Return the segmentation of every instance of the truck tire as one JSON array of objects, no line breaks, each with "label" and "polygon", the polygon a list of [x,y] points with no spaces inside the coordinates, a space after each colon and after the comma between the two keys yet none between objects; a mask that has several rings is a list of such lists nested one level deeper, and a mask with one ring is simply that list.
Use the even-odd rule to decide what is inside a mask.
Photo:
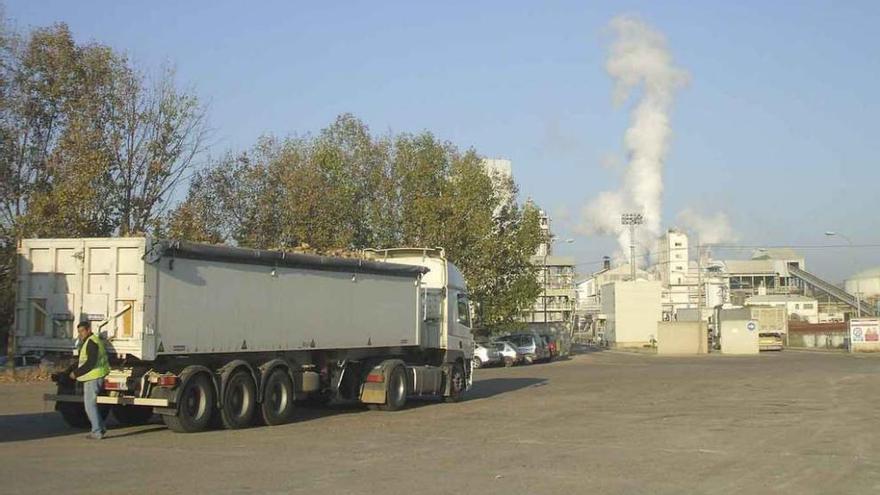
[{"label": "truck tire", "polygon": [[271,426],[283,424],[289,422],[293,410],[294,398],[293,384],[286,372],[282,369],[275,369],[265,381],[263,398],[260,407],[260,416],[264,424]]},{"label": "truck tire", "polygon": [[482,361],[478,356],[474,356],[473,361],[475,370],[481,368],[483,364]]},{"label": "truck tire", "polygon": [[177,405],[177,415],[162,415],[163,422],[174,432],[189,433],[203,431],[208,425],[212,417],[214,398],[214,387],[206,374],[200,373],[186,381],[181,391]]},{"label": "truck tire", "polygon": [[450,369],[449,378],[450,381],[449,386],[450,395],[444,397],[444,401],[448,403],[459,402],[463,395],[466,384],[466,379],[463,367],[460,362],[456,362]]},{"label": "truck tire", "polygon": [[406,405],[407,391],[407,385],[404,366],[396,366],[388,375],[386,383],[386,403],[379,405],[379,409],[385,411],[394,411],[402,409]]},{"label": "truck tire", "polygon": [[90,428],[90,422],[86,414],[83,404],[76,402],[58,402],[56,408],[61,415],[65,423],[72,428],[83,429]]},{"label": "truck tire", "polygon": [[228,429],[238,429],[247,427],[252,425],[256,408],[256,387],[251,376],[247,371],[239,370],[234,373],[227,382],[221,405],[221,417],[224,427]]},{"label": "truck tire", "polygon": [[[60,413],[65,423],[72,428],[83,429],[87,429],[91,428],[91,424],[85,411],[84,405],[79,402],[58,402],[56,408]],[[99,405],[98,409],[103,419],[106,419],[111,409],[105,405]]]},{"label": "truck tire", "polygon": [[153,418],[153,408],[148,406],[124,406],[118,405],[113,407],[113,415],[120,424],[127,426],[134,426],[147,424]]}]

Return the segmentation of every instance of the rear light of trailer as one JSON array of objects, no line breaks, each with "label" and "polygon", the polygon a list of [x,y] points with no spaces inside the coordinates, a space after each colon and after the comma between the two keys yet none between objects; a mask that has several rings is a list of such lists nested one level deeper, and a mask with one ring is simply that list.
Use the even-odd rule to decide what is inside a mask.
[{"label": "rear light of trailer", "polygon": [[125,381],[117,381],[105,380],[104,383],[103,388],[106,390],[119,391],[123,391],[128,389],[127,385]]},{"label": "rear light of trailer", "polygon": [[366,380],[367,383],[384,383],[385,379],[384,374],[380,372],[378,373],[374,372],[367,375]]},{"label": "rear light of trailer", "polygon": [[161,387],[175,387],[178,381],[178,377],[174,375],[162,375],[158,377],[156,384]]},{"label": "rear light of trailer", "polygon": [[160,387],[166,387],[171,388],[175,387],[178,383],[178,376],[171,374],[153,374],[147,379],[150,383]]}]

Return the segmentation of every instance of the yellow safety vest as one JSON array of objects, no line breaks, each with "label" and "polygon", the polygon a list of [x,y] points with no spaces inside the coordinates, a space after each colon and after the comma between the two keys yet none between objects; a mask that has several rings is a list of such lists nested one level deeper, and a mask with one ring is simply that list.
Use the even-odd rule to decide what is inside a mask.
[{"label": "yellow safety vest", "polygon": [[98,354],[96,362],[93,369],[81,376],[77,377],[77,381],[89,381],[102,378],[108,375],[110,371],[108,357],[102,340],[97,335],[93,334],[80,346],[79,361],[79,367],[87,362],[88,358],[88,341],[94,341],[98,349]]}]

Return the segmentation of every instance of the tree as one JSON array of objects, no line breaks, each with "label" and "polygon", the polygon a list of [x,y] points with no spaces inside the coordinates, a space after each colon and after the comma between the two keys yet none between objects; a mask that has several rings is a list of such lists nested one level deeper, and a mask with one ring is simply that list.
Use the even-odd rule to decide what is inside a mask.
[{"label": "tree", "polygon": [[176,88],[173,71],[164,68],[154,82],[148,82],[126,57],[99,43],[77,44],[65,23],[36,29],[24,35],[11,32],[0,19],[0,330],[11,322],[13,300],[15,240],[25,237],[60,237],[124,235],[155,229],[177,185],[184,181],[202,153],[207,132],[204,109],[192,93]]},{"label": "tree", "polygon": [[448,259],[457,265],[468,280],[473,299],[479,303],[478,324],[494,329],[510,328],[525,308],[532,304],[540,290],[529,258],[541,240],[535,208],[520,209],[510,198],[515,197],[515,183],[494,181],[484,172],[480,157],[472,150],[462,152],[450,143],[439,141],[430,132],[373,137],[363,123],[347,113],[316,135],[281,139],[266,136],[247,152],[226,155],[193,180],[186,199],[169,217],[169,233],[184,238],[228,242],[247,247],[280,249],[305,245],[322,253],[371,247],[424,246],[444,246]]}]

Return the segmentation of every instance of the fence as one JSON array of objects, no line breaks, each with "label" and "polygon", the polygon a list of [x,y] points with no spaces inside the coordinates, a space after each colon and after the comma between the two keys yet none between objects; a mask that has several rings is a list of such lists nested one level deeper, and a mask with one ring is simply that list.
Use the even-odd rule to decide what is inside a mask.
[{"label": "fence", "polygon": [[817,324],[799,323],[790,321],[789,323],[787,347],[793,347],[831,349],[847,349],[849,335],[848,324],[845,322]]}]

